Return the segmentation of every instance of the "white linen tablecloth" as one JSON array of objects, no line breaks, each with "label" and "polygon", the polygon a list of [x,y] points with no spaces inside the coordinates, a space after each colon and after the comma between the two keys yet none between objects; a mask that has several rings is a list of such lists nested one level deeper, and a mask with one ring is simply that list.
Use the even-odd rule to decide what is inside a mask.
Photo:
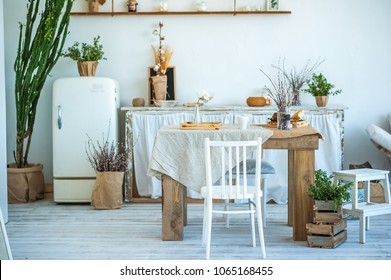
[{"label": "white linen tablecloth", "polygon": [[[192,190],[199,192],[201,187],[205,185],[204,144],[204,138],[208,137],[211,140],[240,141],[255,140],[261,136],[263,143],[274,134],[272,131],[258,126],[251,126],[244,130],[239,129],[238,125],[234,124],[224,124],[220,130],[182,130],[177,126],[165,126],[161,128],[156,136],[147,174],[149,176],[160,176],[164,174],[169,176]],[[211,174],[214,180],[219,180],[219,174]]]}]

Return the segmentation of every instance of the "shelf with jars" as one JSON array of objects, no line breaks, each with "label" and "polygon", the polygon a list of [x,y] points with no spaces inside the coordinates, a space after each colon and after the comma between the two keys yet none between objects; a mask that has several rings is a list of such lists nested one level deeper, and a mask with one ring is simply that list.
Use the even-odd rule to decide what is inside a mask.
[{"label": "shelf with jars", "polygon": [[[196,4],[195,10],[177,11],[169,11],[167,5],[167,1],[161,1],[160,6],[154,11],[137,11],[137,0],[131,0],[125,1],[128,12],[124,11],[116,11],[114,0],[111,0],[111,11],[99,12],[99,3],[105,3],[105,0],[87,0],[89,3],[89,11],[77,12],[72,12],[71,16],[139,16],[158,15],[162,16],[177,15],[243,15],[268,15],[287,14],[291,14],[291,11],[285,10],[280,10],[277,5],[276,8],[270,7],[269,2],[279,2],[278,0],[270,1],[272,0],[266,0],[266,10],[256,9],[252,9],[249,7],[244,7],[240,9],[237,8],[237,0],[234,0],[233,10],[215,10],[207,11],[206,2],[201,0]],[[94,6],[94,9],[90,8]]]}]

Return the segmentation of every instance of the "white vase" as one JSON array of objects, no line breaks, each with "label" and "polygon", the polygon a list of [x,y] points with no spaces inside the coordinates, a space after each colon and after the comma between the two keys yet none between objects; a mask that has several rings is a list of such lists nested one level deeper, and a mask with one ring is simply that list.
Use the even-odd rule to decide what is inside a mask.
[{"label": "white vase", "polygon": [[201,122],[200,113],[199,104],[196,104],[195,107],[193,121],[193,123],[198,124]]}]

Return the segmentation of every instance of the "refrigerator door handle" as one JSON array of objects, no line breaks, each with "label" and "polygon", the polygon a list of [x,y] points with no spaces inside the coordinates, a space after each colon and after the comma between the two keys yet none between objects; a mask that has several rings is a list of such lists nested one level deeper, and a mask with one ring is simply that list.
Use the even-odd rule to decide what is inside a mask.
[{"label": "refrigerator door handle", "polygon": [[58,105],[58,116],[57,120],[58,128],[61,129],[62,127],[62,110],[61,105]]}]

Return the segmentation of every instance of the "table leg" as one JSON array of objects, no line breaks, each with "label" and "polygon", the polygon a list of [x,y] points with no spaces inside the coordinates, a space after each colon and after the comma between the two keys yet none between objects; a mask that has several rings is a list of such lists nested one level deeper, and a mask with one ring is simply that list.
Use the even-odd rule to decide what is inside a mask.
[{"label": "table leg", "polygon": [[184,193],[185,187],[181,184],[175,180],[168,176],[162,174],[162,240],[168,241],[171,240],[183,240],[183,236],[184,216]]},{"label": "table leg", "polygon": [[293,163],[294,156],[293,154],[294,150],[288,150],[288,224],[289,226],[293,226],[293,221],[294,197],[294,184],[295,184],[294,180],[294,176],[293,172],[289,172],[289,168],[293,168],[294,166],[294,161]]},{"label": "table leg", "polygon": [[289,152],[289,161],[290,165],[288,169],[290,181],[292,185],[291,188],[294,188],[293,197],[293,241],[303,241],[307,240],[306,227],[306,223],[312,222],[313,216],[313,200],[308,195],[309,186],[314,180],[315,158],[315,150],[293,150]]}]

